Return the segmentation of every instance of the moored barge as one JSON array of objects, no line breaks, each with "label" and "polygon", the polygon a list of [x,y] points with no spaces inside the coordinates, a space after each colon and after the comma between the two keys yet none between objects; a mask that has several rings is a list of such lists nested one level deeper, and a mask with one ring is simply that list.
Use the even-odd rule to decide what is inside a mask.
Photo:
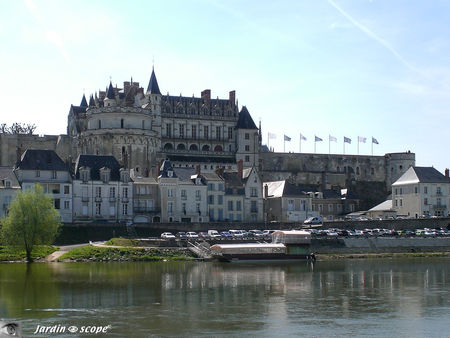
[{"label": "moored barge", "polygon": [[277,231],[272,234],[272,243],[253,243],[231,244],[216,244],[210,247],[213,257],[221,261],[229,262],[247,260],[296,260],[313,259],[314,255],[310,252],[311,238],[310,233],[305,231]]}]

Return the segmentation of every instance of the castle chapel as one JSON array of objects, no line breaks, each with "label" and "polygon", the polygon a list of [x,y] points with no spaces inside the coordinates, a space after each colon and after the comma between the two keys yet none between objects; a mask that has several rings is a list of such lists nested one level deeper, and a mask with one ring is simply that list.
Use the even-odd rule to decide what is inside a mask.
[{"label": "castle chapel", "polygon": [[202,171],[209,172],[219,168],[236,169],[236,162],[242,159],[244,167],[258,166],[261,141],[261,134],[245,105],[239,112],[235,91],[230,91],[228,99],[211,98],[211,89],[202,90],[200,97],[193,97],[162,95],[153,68],[147,88],[140,87],[139,82],[125,81],[122,88],[114,87],[111,82],[106,90],[90,96],[89,103],[84,95],[79,106],[71,106],[68,118],[67,133],[72,142],[72,159],[80,154],[113,155],[123,166],[134,170],[144,176],[153,176],[162,159],[170,159],[174,167],[191,167],[200,165]]}]

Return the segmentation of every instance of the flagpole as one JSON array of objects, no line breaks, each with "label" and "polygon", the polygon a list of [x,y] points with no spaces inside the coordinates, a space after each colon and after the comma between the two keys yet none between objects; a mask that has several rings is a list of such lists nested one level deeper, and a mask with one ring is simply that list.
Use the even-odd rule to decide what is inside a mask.
[{"label": "flagpole", "polygon": [[283,145],[283,152],[285,152],[285,144],[286,140],[285,139],[285,134],[283,137],[284,142]]},{"label": "flagpole", "polygon": [[300,133],[299,147],[299,151],[301,154],[301,135]]},{"label": "flagpole", "polygon": [[359,142],[360,144],[359,140],[359,136],[358,138],[357,151],[358,156],[359,154]]},{"label": "flagpole", "polygon": [[343,154],[345,154],[345,140],[344,138],[343,147]]},{"label": "flagpole", "polygon": [[267,146],[269,149],[270,151],[270,134],[268,131],[268,139]]},{"label": "flagpole", "polygon": [[[314,141],[314,153],[316,153],[316,138]],[[315,137],[316,137],[316,136],[315,135]]]},{"label": "flagpole", "polygon": [[373,157],[373,138],[372,136],[371,149],[371,153]]},{"label": "flagpole", "polygon": [[331,154],[331,145],[330,134],[329,137],[329,154]]}]

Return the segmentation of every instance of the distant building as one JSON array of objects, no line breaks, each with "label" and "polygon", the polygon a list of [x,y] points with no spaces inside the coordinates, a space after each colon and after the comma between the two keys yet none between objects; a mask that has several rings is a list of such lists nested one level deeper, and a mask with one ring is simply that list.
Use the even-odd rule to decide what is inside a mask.
[{"label": "distant building", "polygon": [[313,192],[312,209],[313,211],[317,211],[325,220],[333,220],[337,218],[341,218],[343,215],[354,212],[356,210],[358,210],[359,200],[356,196],[347,189],[334,190],[330,189],[326,189],[320,192]]},{"label": "distant building", "polygon": [[11,202],[15,197],[17,193],[17,191],[21,189],[20,185],[13,171],[13,168],[9,167],[0,167],[0,218],[6,217],[8,214],[8,209]]},{"label": "distant building", "polygon": [[396,181],[392,185],[392,194],[393,208],[399,216],[410,216],[416,218],[422,216],[445,216],[449,214],[450,181],[448,169],[446,169],[446,175],[444,175],[432,167],[411,167]]},{"label": "distant building", "polygon": [[314,217],[319,216],[319,211],[313,211],[313,204],[312,206],[313,195],[308,193],[301,187],[293,184],[286,180],[282,181],[268,182],[264,182],[264,206],[267,217],[267,221],[290,222],[302,222],[309,217]]},{"label": "distant building", "polygon": [[31,188],[38,183],[43,186],[44,192],[52,195],[54,207],[59,211],[63,222],[72,222],[72,178],[70,169],[53,150],[44,150],[28,149],[23,154],[20,160],[14,170],[18,180],[24,190]]},{"label": "distant building", "polygon": [[133,182],[133,203],[134,223],[144,223],[161,222],[161,217],[160,194],[158,183],[153,177],[145,177],[141,175],[134,170],[131,170],[130,176]]},{"label": "distant building", "polygon": [[391,217],[396,217],[397,213],[393,207],[392,199],[389,199],[385,201],[368,210],[365,214],[368,217],[372,218],[376,218],[387,219]]},{"label": "distant building", "polygon": [[122,168],[117,160],[112,156],[88,155],[80,155],[76,161],[75,172],[73,183],[73,221],[110,221],[114,222],[123,221],[131,221],[133,218],[133,187],[128,170]]}]

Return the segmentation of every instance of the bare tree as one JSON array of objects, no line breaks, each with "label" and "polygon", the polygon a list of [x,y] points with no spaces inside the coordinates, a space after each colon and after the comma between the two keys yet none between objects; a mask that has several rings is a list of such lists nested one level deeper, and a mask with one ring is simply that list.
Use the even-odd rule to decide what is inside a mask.
[{"label": "bare tree", "polygon": [[9,126],[5,123],[0,124],[0,133],[7,134],[27,134],[32,135],[36,128],[36,124],[32,124],[20,123],[16,122]]}]

